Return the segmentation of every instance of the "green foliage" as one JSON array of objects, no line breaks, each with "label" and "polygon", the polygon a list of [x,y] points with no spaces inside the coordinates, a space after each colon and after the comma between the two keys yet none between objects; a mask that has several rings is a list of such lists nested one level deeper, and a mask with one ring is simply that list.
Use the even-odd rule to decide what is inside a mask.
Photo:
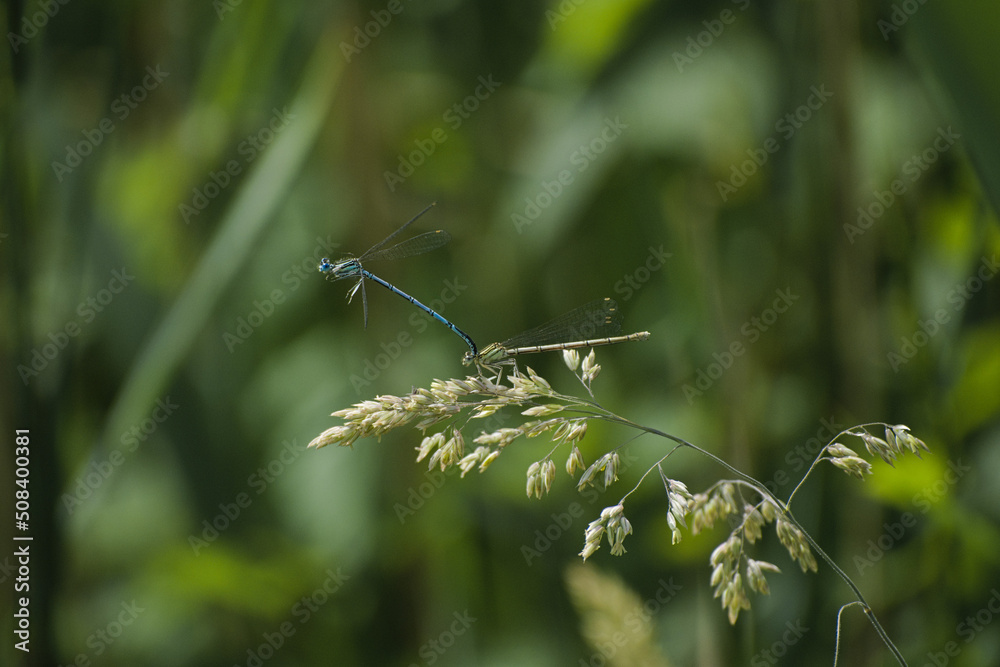
[{"label": "green foliage", "polygon": [[[320,258],[362,252],[432,201],[439,203],[413,230],[447,229],[454,241],[431,254],[382,265],[378,274],[441,312],[485,346],[596,297],[616,298],[630,331],[650,331],[649,342],[611,347],[602,356],[602,405],[701,444],[785,497],[835,431],[872,419],[909,424],[933,452],[893,470],[877,459],[865,485],[827,466],[796,497],[796,517],[846,570],[865,560],[859,583],[890,635],[913,665],[955,643],[950,664],[992,664],[1000,624],[960,625],[988,605],[996,579],[1000,402],[1000,230],[1000,95],[994,82],[1000,8],[982,0],[861,4],[580,2],[311,4],[245,2],[7,3],[0,61],[0,304],[0,352],[9,369],[0,424],[31,431],[32,653],[3,648],[2,664],[70,664],[81,655],[95,664],[247,664],[272,650],[264,664],[566,664],[595,658],[593,577],[564,584],[563,569],[576,560],[589,522],[618,499],[556,483],[542,499],[525,499],[524,471],[548,452],[513,448],[471,483],[413,465],[413,441],[396,433],[352,450],[307,451],[306,442],[330,426],[329,409],[381,394],[397,395],[462,372],[463,343],[381,287],[368,290],[370,322],[315,270]],[[789,569],[767,578],[772,593],[732,630],[698,587],[721,532],[673,545],[661,498],[641,486],[628,500],[628,554],[592,556],[636,594],[606,607],[627,617],[631,601],[655,599],[663,578],[683,587],[652,614],[632,651],[678,664],[747,662],[778,646],[795,665],[829,661],[835,628],[829,601],[845,599],[841,579]],[[843,611],[841,664],[880,664],[885,654],[858,609]],[[590,424],[581,456],[589,463],[627,438],[610,424]],[[619,476],[631,489],[645,468],[633,461],[644,441],[622,448]],[[696,490],[716,479],[693,460],[669,472]],[[143,610],[110,644],[100,639],[132,600]],[[759,562],[778,562],[783,546],[764,531]],[[560,360],[552,353],[532,364],[544,378]],[[792,645],[781,639],[799,621],[810,631]],[[548,546],[528,563],[521,547]],[[492,414],[492,430],[513,427]],[[959,462],[971,471],[950,482]]]}]

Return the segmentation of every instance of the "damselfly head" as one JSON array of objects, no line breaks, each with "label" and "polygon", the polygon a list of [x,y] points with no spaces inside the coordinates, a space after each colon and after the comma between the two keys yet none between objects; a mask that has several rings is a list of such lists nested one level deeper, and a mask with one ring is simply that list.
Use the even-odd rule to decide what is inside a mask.
[{"label": "damselfly head", "polygon": [[476,357],[471,351],[467,351],[464,355],[462,360],[462,364],[466,366],[470,365],[475,361]]},{"label": "damselfly head", "polygon": [[326,276],[327,280],[334,281],[346,278],[359,277],[363,276],[363,271],[359,261],[355,258],[349,256],[336,262],[332,262],[327,258],[323,258],[318,266],[318,270]]}]

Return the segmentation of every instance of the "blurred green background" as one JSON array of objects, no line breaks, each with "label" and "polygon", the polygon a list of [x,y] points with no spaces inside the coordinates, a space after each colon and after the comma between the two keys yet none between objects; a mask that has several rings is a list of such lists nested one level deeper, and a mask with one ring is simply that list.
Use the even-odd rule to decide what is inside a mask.
[{"label": "blurred green background", "polygon": [[[433,306],[486,346],[602,295],[618,299],[628,331],[650,330],[650,341],[602,349],[595,393],[606,408],[701,445],[788,495],[805,468],[801,455],[838,429],[869,420],[908,424],[933,452],[890,468],[879,461],[864,484],[824,465],[796,498],[798,516],[857,583],[911,664],[985,665],[1000,662],[1000,486],[1000,231],[1000,93],[995,74],[1000,7],[983,0],[949,2],[472,2],[104,2],[5,2],[0,78],[2,192],[0,353],[8,371],[2,403],[4,489],[14,489],[14,428],[31,432],[31,654],[14,650],[12,615],[4,613],[3,665],[401,665],[830,664],[839,607],[850,593],[828,568],[804,576],[769,532],[754,553],[784,569],[733,628],[710,593],[708,554],[727,534],[724,526],[671,547],[660,483],[649,479],[625,506],[635,530],[621,558],[604,548],[580,569],[583,530],[666,450],[650,437],[632,442],[624,479],[603,496],[581,496],[561,470],[550,497],[526,499],[524,470],[549,449],[539,439],[517,443],[482,476],[432,475],[413,461],[420,433],[407,429],[345,449],[304,450],[310,439],[337,422],[328,413],[371,397],[462,375],[463,342],[379,286],[368,285],[369,321],[314,269],[320,257],[363,252],[432,201],[439,203],[412,230],[447,229],[454,239],[444,250],[370,269]],[[895,664],[860,612],[844,612],[841,665]],[[667,472],[697,491],[726,474],[694,453],[671,457]],[[583,444],[588,462],[634,434],[594,424]],[[530,363],[563,391],[578,391],[557,355],[538,355]],[[13,594],[15,543],[7,538],[0,578]],[[13,490],[0,505],[13,513]]]}]

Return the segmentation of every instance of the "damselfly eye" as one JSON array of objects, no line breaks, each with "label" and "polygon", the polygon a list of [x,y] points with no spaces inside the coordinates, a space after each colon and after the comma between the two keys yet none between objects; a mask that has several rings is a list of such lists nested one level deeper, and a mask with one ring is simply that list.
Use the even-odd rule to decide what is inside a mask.
[{"label": "damselfly eye", "polygon": [[450,235],[442,230],[426,232],[391,245],[387,245],[401,234],[404,230],[431,207],[427,207],[420,213],[387,237],[357,257],[346,255],[334,264],[324,256],[317,268],[330,282],[345,279],[356,279],[355,283],[347,293],[348,303],[357,292],[361,290],[365,324],[367,325],[367,305],[364,282],[370,280],[395,293],[443,324],[464,341],[468,346],[471,354],[475,355],[478,350],[473,340],[456,326],[432,309],[388,282],[371,273],[363,265],[370,261],[395,260],[426,253],[445,245],[450,239]]}]

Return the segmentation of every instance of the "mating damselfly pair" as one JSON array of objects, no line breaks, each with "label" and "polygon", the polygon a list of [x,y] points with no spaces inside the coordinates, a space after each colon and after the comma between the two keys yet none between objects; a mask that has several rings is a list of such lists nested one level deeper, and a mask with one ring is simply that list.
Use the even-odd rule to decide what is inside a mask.
[{"label": "mating damselfly pair", "polygon": [[609,298],[600,299],[574,309],[546,323],[500,342],[490,344],[480,351],[471,337],[437,312],[396,287],[365,269],[361,262],[398,259],[419,255],[441,247],[450,241],[450,235],[442,230],[423,233],[388,247],[384,247],[432,207],[432,203],[390,235],[358,257],[348,256],[334,263],[324,257],[318,268],[330,281],[351,278],[359,279],[347,294],[349,303],[360,288],[362,299],[365,326],[367,326],[367,301],[364,282],[369,279],[381,285],[427,313],[462,339],[469,348],[462,360],[463,365],[475,365],[479,368],[495,371],[499,365],[515,365],[514,357],[524,354],[539,352],[578,349],[648,339],[649,331],[621,335],[622,316],[615,301]]}]

